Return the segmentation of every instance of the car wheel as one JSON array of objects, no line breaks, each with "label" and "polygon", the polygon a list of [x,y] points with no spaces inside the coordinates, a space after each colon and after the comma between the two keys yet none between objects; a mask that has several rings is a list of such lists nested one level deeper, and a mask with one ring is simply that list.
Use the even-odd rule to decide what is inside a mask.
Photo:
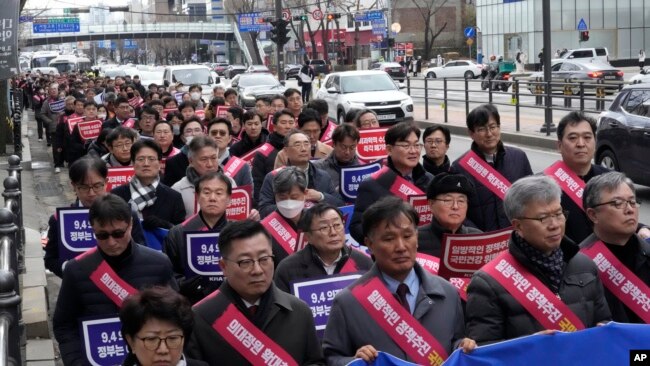
[{"label": "car wheel", "polygon": [[473,79],[475,78],[475,74],[474,76],[473,72],[468,70],[464,74],[464,78],[467,79]]},{"label": "car wheel", "polygon": [[337,114],[337,120],[339,125],[343,125],[345,122],[345,111],[341,110],[339,110]]},{"label": "car wheel", "polygon": [[608,149],[606,150],[605,150],[599,155],[598,160],[598,164],[608,169],[618,171],[619,167],[616,156],[615,156],[614,152]]},{"label": "car wheel", "polygon": [[436,78],[436,74],[434,72],[431,72],[427,73],[427,78]]}]

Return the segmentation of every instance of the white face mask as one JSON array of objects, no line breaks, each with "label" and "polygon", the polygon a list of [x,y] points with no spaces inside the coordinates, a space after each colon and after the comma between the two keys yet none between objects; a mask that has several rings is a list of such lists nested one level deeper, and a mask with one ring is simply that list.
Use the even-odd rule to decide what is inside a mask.
[{"label": "white face mask", "polygon": [[293,218],[299,215],[303,209],[306,201],[292,200],[284,200],[276,203],[277,208],[282,215],[287,218]]},{"label": "white face mask", "polygon": [[191,142],[194,137],[195,136],[185,136],[186,144],[188,146],[189,146]]},{"label": "white face mask", "polygon": [[195,100],[199,100],[201,96],[201,94],[197,92],[192,92],[191,95],[191,99],[197,101]]},{"label": "white face mask", "polygon": [[106,118],[106,114],[99,114],[96,116],[100,119],[104,119]]},{"label": "white face mask", "polygon": [[172,126],[173,130],[173,134],[176,135],[180,135],[180,126],[178,125],[174,125]]}]

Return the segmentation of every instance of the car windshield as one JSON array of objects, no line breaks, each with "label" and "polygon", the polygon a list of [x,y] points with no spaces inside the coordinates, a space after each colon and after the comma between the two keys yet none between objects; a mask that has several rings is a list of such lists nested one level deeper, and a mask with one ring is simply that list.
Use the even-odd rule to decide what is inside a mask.
[{"label": "car windshield", "polygon": [[117,76],[126,76],[126,72],[125,74],[124,70],[118,69],[109,69],[111,70],[106,70],[104,74],[109,77],[113,78]]},{"label": "car windshield", "polygon": [[273,86],[278,84],[278,82],[272,75],[268,74],[262,74],[258,75],[247,75],[247,77],[241,77],[239,81],[239,86],[244,87],[263,85],[269,85]]},{"label": "car windshield", "polygon": [[186,69],[176,70],[172,72],[173,77],[172,81],[176,83],[180,82],[186,85],[199,84],[208,84],[208,80],[210,76],[210,71],[206,68],[197,68],[195,69]]},{"label": "car windshield", "polygon": [[396,90],[397,88],[392,79],[386,74],[379,74],[375,75],[364,75],[346,76],[341,78],[341,93],[351,93],[366,92],[390,90]]}]

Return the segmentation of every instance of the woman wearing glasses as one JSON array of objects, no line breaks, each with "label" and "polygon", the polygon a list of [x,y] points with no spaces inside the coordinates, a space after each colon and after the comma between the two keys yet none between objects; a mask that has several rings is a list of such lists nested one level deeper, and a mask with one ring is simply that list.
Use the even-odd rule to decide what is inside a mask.
[{"label": "woman wearing glasses", "polygon": [[[96,199],[106,194],[105,188],[107,175],[108,171],[105,162],[97,158],[85,157],[74,162],[69,169],[69,178],[74,192],[77,198],[71,206],[76,207],[89,208]],[[48,240],[45,246],[45,252],[44,259],[46,268],[57,276],[62,277],[65,260],[59,257],[59,221],[57,215],[55,214],[49,218]],[[134,225],[132,225],[131,234],[135,242],[144,243],[144,238],[142,229],[137,218],[137,214],[133,213],[134,221]]]},{"label": "woman wearing glasses", "polygon": [[182,365],[191,366],[208,365],[204,362],[187,358],[183,354],[184,341],[190,337],[194,323],[193,314],[189,302],[185,298],[169,287],[154,287],[142,291],[130,297],[125,301],[120,313],[122,335],[129,345],[129,352],[122,366],[133,366],[138,365],[145,366],[162,364],[176,366]]}]

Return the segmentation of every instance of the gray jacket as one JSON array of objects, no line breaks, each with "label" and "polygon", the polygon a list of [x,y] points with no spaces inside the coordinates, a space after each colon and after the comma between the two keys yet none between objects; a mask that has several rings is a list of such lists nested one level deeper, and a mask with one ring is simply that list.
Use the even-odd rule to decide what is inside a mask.
[{"label": "gray jacket", "polygon": [[[383,279],[377,266],[373,265],[370,270],[353,284],[339,293],[334,300],[323,341],[323,350],[328,365],[345,365],[352,361],[357,350],[361,347],[369,344],[379,351],[383,351],[405,360],[412,361],[400,347],[389,337],[352,295],[350,288],[378,276]],[[420,282],[420,289],[417,295],[415,308],[413,312],[414,317],[437,339],[450,355],[464,337],[464,318],[460,298],[457,291],[453,286],[443,279],[428,273],[416,263],[414,267]]]},{"label": "gray jacket", "polygon": [[337,192],[340,192],[340,180],[341,168],[346,167],[351,167],[361,165],[356,154],[352,161],[344,166],[339,163],[336,159],[333,152],[327,157],[323,159],[314,161],[312,162],[315,167],[323,170],[329,174],[335,186]]}]

